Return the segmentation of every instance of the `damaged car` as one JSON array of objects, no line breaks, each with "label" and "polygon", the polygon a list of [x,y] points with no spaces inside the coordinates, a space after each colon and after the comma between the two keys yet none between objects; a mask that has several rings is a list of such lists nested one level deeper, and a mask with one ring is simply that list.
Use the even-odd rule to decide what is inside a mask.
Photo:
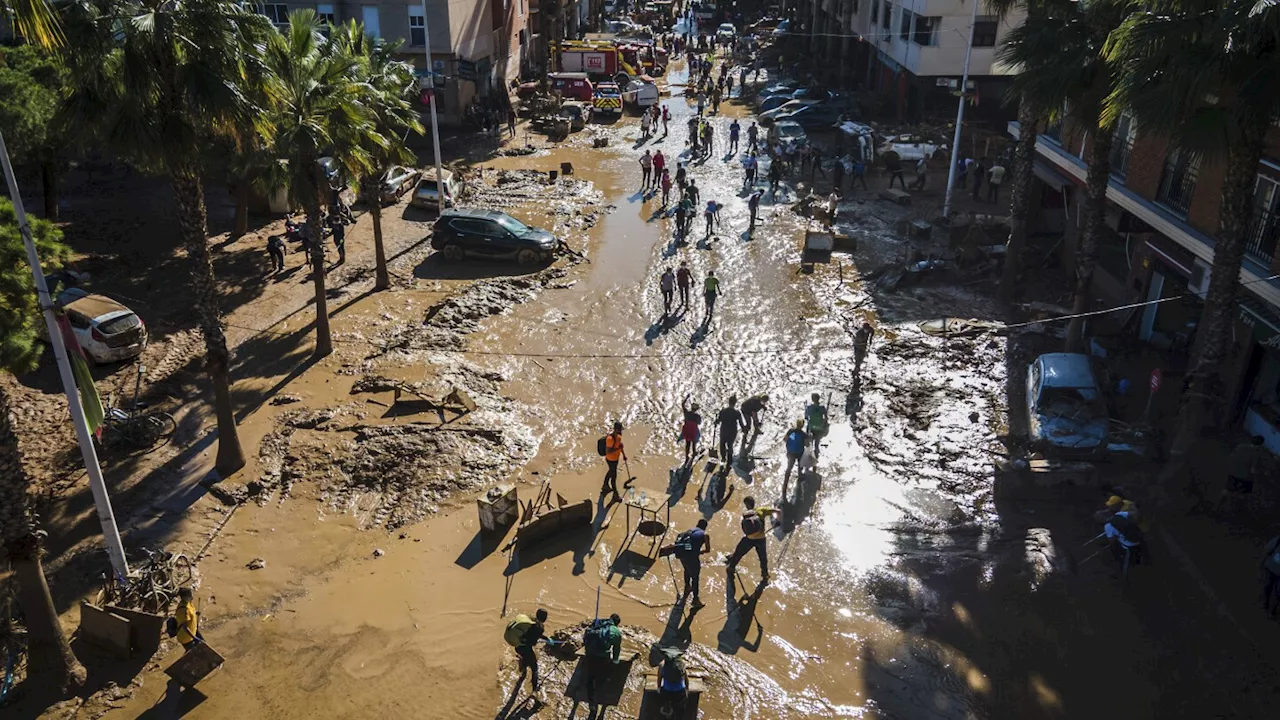
[{"label": "damaged car", "polygon": [[1039,356],[1028,367],[1026,381],[1026,407],[1029,439],[1032,445],[1048,454],[1080,457],[1092,455],[1105,449],[1110,423],[1103,396],[1087,355],[1075,353],[1052,353]]}]

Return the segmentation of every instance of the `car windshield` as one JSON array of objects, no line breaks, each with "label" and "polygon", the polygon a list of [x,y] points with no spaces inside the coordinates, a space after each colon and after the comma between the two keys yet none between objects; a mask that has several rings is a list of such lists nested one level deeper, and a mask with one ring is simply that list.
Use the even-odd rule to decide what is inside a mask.
[{"label": "car windshield", "polygon": [[519,221],[509,216],[504,215],[497,219],[498,224],[504,228],[517,235],[523,235],[529,233],[532,229]]},{"label": "car windshield", "polygon": [[1045,387],[1041,391],[1038,403],[1038,413],[1050,416],[1068,416],[1079,422],[1087,421],[1093,418],[1103,416],[1105,412],[1098,390],[1093,388]]},{"label": "car windshield", "polygon": [[425,194],[433,193],[437,192],[437,184],[435,179],[428,179],[421,182],[418,187],[418,192]]}]

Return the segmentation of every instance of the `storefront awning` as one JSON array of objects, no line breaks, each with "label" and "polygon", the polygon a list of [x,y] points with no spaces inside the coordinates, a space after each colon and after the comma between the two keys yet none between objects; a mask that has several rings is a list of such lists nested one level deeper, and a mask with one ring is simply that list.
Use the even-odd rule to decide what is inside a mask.
[{"label": "storefront awning", "polygon": [[1036,160],[1033,164],[1033,172],[1036,177],[1054,189],[1060,192],[1072,184],[1071,180],[1057,171],[1049,164]]}]

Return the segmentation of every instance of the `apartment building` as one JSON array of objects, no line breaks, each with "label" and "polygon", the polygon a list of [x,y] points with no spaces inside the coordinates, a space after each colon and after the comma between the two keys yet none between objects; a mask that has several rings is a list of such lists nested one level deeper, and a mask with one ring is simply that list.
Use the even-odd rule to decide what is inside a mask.
[{"label": "apartment building", "polygon": [[[1095,282],[1096,295],[1107,305],[1161,300],[1126,313],[1104,316],[1103,321],[1123,336],[1134,337],[1166,358],[1166,366],[1177,370],[1186,358],[1203,305],[1213,259],[1224,168],[1222,159],[1195,156],[1159,137],[1140,132],[1132,118],[1124,115],[1115,128],[1108,190],[1107,231],[1102,239]],[[1280,129],[1273,127],[1267,138],[1267,154],[1257,168],[1233,344],[1221,370],[1226,393],[1226,415],[1222,420],[1265,438],[1270,449],[1280,454],[1280,282],[1269,278],[1280,273],[1277,241],[1280,237]],[[1069,262],[1081,230],[1089,137],[1069,122],[1046,128],[1037,140],[1035,166],[1038,213],[1032,225],[1035,230],[1064,233],[1063,260]],[[1019,135],[1018,123],[1009,123],[1009,134]]]},{"label": "apartment building", "polygon": [[424,3],[410,0],[367,0],[363,2],[333,2],[329,3],[283,2],[257,4],[258,11],[282,27],[291,11],[306,8],[314,9],[323,18],[338,24],[353,19],[361,22],[369,35],[402,42],[401,53],[404,59],[413,63],[422,79],[427,75],[425,54],[426,28],[430,29],[431,61],[436,87],[437,111],[443,123],[461,123],[463,109],[474,100],[496,96],[502,100],[511,82],[530,72],[539,57],[533,50],[534,40],[530,32],[530,21],[536,10],[536,0],[428,0]]},{"label": "apartment building", "polygon": [[1024,14],[1017,10],[1002,19],[983,5],[973,23],[973,5],[959,0],[808,0],[798,10],[810,39],[808,51],[821,58],[835,61],[840,80],[889,93],[899,117],[915,118],[955,104],[972,25],[973,47],[969,74],[971,91],[975,93],[977,115],[992,110],[1000,114],[1004,93],[1014,72],[995,58],[1002,38],[1022,21]]}]

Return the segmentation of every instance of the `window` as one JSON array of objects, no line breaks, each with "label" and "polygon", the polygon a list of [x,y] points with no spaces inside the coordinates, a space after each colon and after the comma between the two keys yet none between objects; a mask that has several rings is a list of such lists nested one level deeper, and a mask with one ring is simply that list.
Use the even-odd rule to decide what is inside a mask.
[{"label": "window", "polygon": [[1126,177],[1129,160],[1136,134],[1136,123],[1132,113],[1125,110],[1117,121],[1113,133],[1112,146],[1110,154],[1110,164],[1111,174],[1121,181]]},{"label": "window", "polygon": [[881,27],[883,31],[883,39],[887,40],[891,30],[891,19],[893,7],[890,0],[884,0],[881,18]]},{"label": "window", "polygon": [[288,25],[288,7],[285,3],[259,4],[259,13],[265,16],[274,24],[281,27]]},{"label": "window", "polygon": [[1262,261],[1269,266],[1274,258],[1277,242],[1280,237],[1280,182],[1275,178],[1259,175],[1254,195],[1253,212],[1246,236],[1246,252],[1251,256]]},{"label": "window", "polygon": [[380,30],[379,8],[376,6],[367,6],[362,6],[362,16],[363,26],[366,34],[374,38],[381,38]]},{"label": "window", "polygon": [[871,16],[870,21],[873,28],[879,21],[880,2],[877,0],[873,0],[871,7]]},{"label": "window", "polygon": [[916,44],[924,46],[933,46],[938,44],[937,39],[938,30],[940,26],[941,17],[930,17],[916,16],[915,30],[913,38]]},{"label": "window", "polygon": [[911,40],[912,24],[914,16],[912,12],[903,7],[900,19],[900,23],[899,36],[901,40],[906,41]]},{"label": "window", "polygon": [[519,0],[518,9],[519,17],[523,17],[525,13],[526,1],[528,0]]},{"label": "window", "polygon": [[519,32],[519,45],[523,46],[527,44],[529,35],[527,29],[521,29]]},{"label": "window", "polygon": [[978,16],[973,27],[973,47],[994,47],[996,44],[998,28],[998,19],[994,16]]},{"label": "window", "polygon": [[1187,213],[1194,193],[1198,175],[1199,156],[1180,148],[1173,148],[1167,155],[1161,180],[1157,191],[1156,200],[1184,217]]},{"label": "window", "polygon": [[426,33],[425,18],[422,6],[408,6],[409,33],[410,31],[409,45],[416,47],[424,47],[426,44]]},{"label": "window", "polygon": [[335,17],[334,6],[331,4],[318,4],[316,7],[316,12],[320,21],[331,26],[336,24]]}]

